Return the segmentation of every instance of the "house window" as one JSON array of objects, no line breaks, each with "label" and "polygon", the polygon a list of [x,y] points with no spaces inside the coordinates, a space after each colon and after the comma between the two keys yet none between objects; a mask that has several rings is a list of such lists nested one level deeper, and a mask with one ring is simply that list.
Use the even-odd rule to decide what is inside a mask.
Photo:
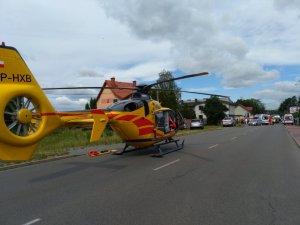
[{"label": "house window", "polygon": [[113,99],[113,103],[117,102],[119,100],[117,99]]}]

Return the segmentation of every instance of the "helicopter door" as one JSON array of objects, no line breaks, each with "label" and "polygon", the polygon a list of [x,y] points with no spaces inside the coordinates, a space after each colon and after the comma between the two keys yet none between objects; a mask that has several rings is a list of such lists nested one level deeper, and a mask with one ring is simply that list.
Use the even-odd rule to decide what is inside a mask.
[{"label": "helicopter door", "polygon": [[164,132],[166,135],[166,133],[170,133],[171,130],[175,130],[176,128],[176,121],[175,116],[173,112],[174,111],[167,110],[165,111],[159,111],[155,113],[156,129],[157,129]]},{"label": "helicopter door", "polygon": [[156,129],[164,132],[165,134],[165,118],[164,113],[163,111],[159,111],[155,113],[155,121]]}]

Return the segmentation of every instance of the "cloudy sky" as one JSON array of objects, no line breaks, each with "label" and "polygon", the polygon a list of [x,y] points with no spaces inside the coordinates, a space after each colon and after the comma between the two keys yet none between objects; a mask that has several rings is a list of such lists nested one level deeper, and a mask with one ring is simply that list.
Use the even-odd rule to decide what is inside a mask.
[{"label": "cloudy sky", "polygon": [[[16,47],[20,52],[38,81],[42,87],[87,86],[101,86],[105,80],[113,76],[118,80],[131,82],[135,80],[139,83],[150,83],[158,78],[158,73],[164,69],[172,71],[174,76],[205,71],[209,72],[210,76],[182,80],[176,84],[184,90],[206,92],[227,95],[234,101],[240,98],[258,98],[270,109],[276,109],[284,98],[300,95],[300,6],[300,0],[250,0],[246,1],[230,0],[219,1],[215,0],[112,0],[108,1],[96,0],[0,0],[0,41],[4,41],[7,45]],[[81,91],[75,97],[64,92],[47,95],[58,110],[83,109],[86,101],[98,92],[94,90]],[[206,96],[182,95],[183,99],[202,98]]]}]

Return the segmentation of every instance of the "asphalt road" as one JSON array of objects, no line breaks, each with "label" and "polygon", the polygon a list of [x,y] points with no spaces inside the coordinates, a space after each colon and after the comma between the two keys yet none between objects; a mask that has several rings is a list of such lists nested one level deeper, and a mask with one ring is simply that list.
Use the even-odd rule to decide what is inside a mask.
[{"label": "asphalt road", "polygon": [[153,158],[148,155],[152,152],[148,150],[129,153],[122,156],[109,155],[91,158],[83,156],[23,167],[0,172],[0,225],[43,224],[55,225],[66,224],[141,225],[194,225],[279,225],[293,225],[300,224],[300,150],[282,125],[271,126],[236,128],[225,128],[221,130],[185,136],[185,146],[183,150],[166,155],[162,158]]}]

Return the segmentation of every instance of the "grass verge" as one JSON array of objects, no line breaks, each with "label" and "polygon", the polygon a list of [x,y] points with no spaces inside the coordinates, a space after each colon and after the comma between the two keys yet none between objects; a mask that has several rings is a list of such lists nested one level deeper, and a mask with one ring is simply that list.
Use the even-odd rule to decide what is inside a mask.
[{"label": "grass verge", "polygon": [[[41,141],[38,145],[37,150],[33,156],[32,161],[61,156],[66,155],[74,149],[90,146],[104,145],[108,145],[123,142],[109,127],[103,133],[102,138],[98,141],[90,143],[89,141],[91,134],[91,129],[81,128],[60,128],[48,136],[41,140]],[[23,161],[7,161],[1,162],[0,160],[0,166],[4,166],[19,163],[23,163]]]},{"label": "grass verge", "polygon": [[45,158],[51,156],[58,156],[67,154],[73,149],[85,147],[89,146],[104,145],[108,145],[118,143],[122,141],[109,127],[103,133],[101,139],[95,142],[90,143],[89,141],[91,134],[91,129],[81,128],[61,128],[52,134],[42,140],[39,144],[36,152],[34,156],[35,159]]},{"label": "grass verge", "polygon": [[[38,160],[66,155],[71,151],[75,149],[91,146],[108,145],[119,143],[123,142],[122,141],[119,136],[108,127],[107,127],[103,134],[101,139],[98,141],[90,143],[89,140],[91,133],[91,129],[81,128],[62,128],[58,129],[50,135],[44,138],[39,144],[36,151],[33,156],[33,161]],[[219,126],[207,126],[203,130],[199,129],[191,130],[187,129],[178,131],[176,136],[181,136],[196,133],[216,130],[222,128]],[[2,162],[0,160],[0,166],[4,166],[18,163],[22,163],[24,161],[20,161]]]}]

